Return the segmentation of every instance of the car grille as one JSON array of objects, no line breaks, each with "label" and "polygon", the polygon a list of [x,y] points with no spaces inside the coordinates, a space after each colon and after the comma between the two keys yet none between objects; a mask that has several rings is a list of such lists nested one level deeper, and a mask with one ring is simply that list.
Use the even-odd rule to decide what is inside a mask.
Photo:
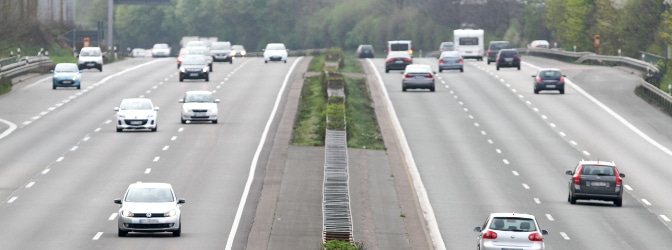
[{"label": "car grille", "polygon": [[151,213],[151,217],[148,217],[146,213],[135,213],[134,212],[133,217],[150,218],[159,217],[164,217],[164,213]]},{"label": "car grille", "polygon": [[194,109],[193,112],[207,112],[207,109]]},{"label": "car grille", "polygon": [[186,71],[189,72],[199,72],[203,69],[197,68],[187,68]]},{"label": "car grille", "polygon": [[147,124],[148,120],[146,119],[126,119],[123,121],[127,124],[132,125],[143,125]]},{"label": "car grille", "polygon": [[124,225],[128,228],[145,229],[153,229],[166,228],[170,228],[174,226],[174,223],[166,223],[148,224],[128,223]]}]

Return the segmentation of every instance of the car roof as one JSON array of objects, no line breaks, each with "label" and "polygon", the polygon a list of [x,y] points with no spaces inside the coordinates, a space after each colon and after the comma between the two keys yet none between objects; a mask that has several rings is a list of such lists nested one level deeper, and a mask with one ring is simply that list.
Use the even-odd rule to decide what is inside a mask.
[{"label": "car roof", "polygon": [[172,190],[172,185],[168,183],[148,182],[136,182],[138,183],[133,183],[129,185],[129,189],[132,188],[171,188]]},{"label": "car roof", "polygon": [[580,163],[582,165],[596,165],[611,166],[615,166],[615,164],[612,160],[611,162],[605,161],[596,160],[592,161],[581,160]]},{"label": "car roof", "polygon": [[490,43],[509,43],[509,41],[505,41],[501,40],[503,41],[490,41]]},{"label": "car roof", "polygon": [[211,91],[201,90],[195,90],[193,91],[188,91],[184,94],[212,94],[212,92]]},{"label": "car roof", "polygon": [[441,51],[440,57],[443,57],[445,55],[450,55],[452,56],[461,57],[461,56],[459,52],[460,51],[443,51],[442,53]]},{"label": "car roof", "polygon": [[405,70],[408,71],[415,69],[423,69],[427,70],[431,72],[431,66],[426,64],[410,64],[406,66]]},{"label": "car roof", "polygon": [[511,217],[520,218],[535,219],[535,217],[534,215],[521,213],[509,212],[511,213],[491,213],[490,216],[491,218],[498,217]]},{"label": "car roof", "polygon": [[147,98],[126,98],[121,100],[123,101],[121,102],[132,102],[130,101],[137,102],[151,102],[151,99]]}]

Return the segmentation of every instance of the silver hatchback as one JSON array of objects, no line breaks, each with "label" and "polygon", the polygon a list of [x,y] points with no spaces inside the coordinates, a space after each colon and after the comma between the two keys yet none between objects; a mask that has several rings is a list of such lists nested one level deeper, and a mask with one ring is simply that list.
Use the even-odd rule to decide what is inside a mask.
[{"label": "silver hatchback", "polygon": [[125,237],[129,232],[172,232],[173,236],[178,237],[181,235],[181,215],[180,206],[185,203],[185,199],[176,199],[172,186],[167,183],[132,183],[128,188],[123,199],[115,199],[113,202],[120,205],[118,216],[118,237]]},{"label": "silver hatchback", "polygon": [[529,214],[511,213],[491,213],[486,220],[482,227],[475,227],[474,231],[479,232],[477,245],[477,249],[484,250],[518,249],[522,250],[543,250],[545,246],[542,235],[547,235],[548,231],[540,229],[535,217]]},{"label": "silver hatchback", "polygon": [[435,72],[432,71],[430,65],[420,64],[411,64],[405,67],[405,71],[403,72],[402,85],[402,91],[406,92],[407,89],[429,89],[429,91],[434,92],[435,90]]}]

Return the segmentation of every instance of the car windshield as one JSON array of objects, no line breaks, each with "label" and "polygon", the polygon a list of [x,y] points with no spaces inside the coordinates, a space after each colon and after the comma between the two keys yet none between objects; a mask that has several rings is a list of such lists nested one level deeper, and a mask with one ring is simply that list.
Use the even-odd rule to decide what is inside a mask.
[{"label": "car windshield", "polygon": [[509,44],[507,43],[495,43],[491,44],[490,48],[493,49],[499,50],[500,49],[505,49],[509,48]]},{"label": "car windshield", "polygon": [[214,43],[211,48],[213,50],[225,50],[230,49],[230,45],[227,43]]},{"label": "car windshield", "polygon": [[243,50],[244,49],[243,46],[238,45],[234,45],[233,47],[232,45],[232,49],[237,50]]},{"label": "car windshield", "polygon": [[528,218],[506,217],[495,217],[490,225],[490,229],[502,231],[530,232],[537,230],[533,219]]},{"label": "car windshield", "polygon": [[80,56],[100,56],[100,51],[96,50],[82,50],[80,54]]},{"label": "car windshield", "polygon": [[517,55],[517,51],[501,51],[501,55],[507,57],[513,57]]},{"label": "car windshield", "polygon": [[186,54],[193,55],[210,55],[210,53],[208,49],[202,49],[200,48],[196,49],[192,48],[187,51]]},{"label": "car windshield", "polygon": [[409,49],[409,44],[407,43],[394,43],[390,44],[390,50],[393,51],[408,51]]},{"label": "car windshield", "polygon": [[615,176],[615,172],[613,168],[610,166],[589,165],[584,165],[582,169],[582,175],[589,175],[610,176]]},{"label": "car windshield", "polygon": [[267,50],[285,50],[285,46],[282,44],[271,44],[267,45],[266,51]]},{"label": "car windshield", "polygon": [[77,65],[75,64],[57,64],[54,70],[54,72],[62,73],[67,72],[78,72],[79,70]]},{"label": "car windshield", "polygon": [[547,78],[552,79],[556,78],[556,79],[561,77],[561,73],[558,71],[553,70],[550,70],[546,71],[542,71],[537,75],[541,78]]},{"label": "car windshield", "polygon": [[405,68],[407,73],[428,73],[432,72],[430,67],[425,65],[410,65]]},{"label": "car windshield", "polygon": [[155,49],[167,49],[168,47],[168,45],[166,44],[156,44],[152,47]]},{"label": "car windshield", "polygon": [[127,202],[173,202],[174,200],[173,194],[171,188],[148,188],[142,187],[144,188],[133,188],[129,189],[124,201]]},{"label": "car windshield", "polygon": [[213,102],[213,98],[211,94],[207,93],[200,93],[196,94],[187,94],[185,98],[185,102],[189,103],[190,102]]},{"label": "car windshield", "polygon": [[183,63],[183,64],[188,65],[202,65],[206,64],[206,59],[202,56],[188,56],[184,58]]},{"label": "car windshield", "polygon": [[120,110],[152,110],[152,106],[150,102],[144,101],[123,101],[120,106]]}]

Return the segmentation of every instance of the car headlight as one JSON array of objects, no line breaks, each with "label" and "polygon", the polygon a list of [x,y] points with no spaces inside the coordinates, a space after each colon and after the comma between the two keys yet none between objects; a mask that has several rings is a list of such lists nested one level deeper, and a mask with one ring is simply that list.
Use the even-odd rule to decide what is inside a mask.
[{"label": "car headlight", "polygon": [[192,111],[191,109],[184,107],[183,106],[183,111],[184,113],[188,113]]},{"label": "car headlight", "polygon": [[242,55],[246,55],[246,51],[242,51],[241,54]]},{"label": "car headlight", "polygon": [[235,51],[231,51],[229,54],[231,55],[235,55],[237,53]]},{"label": "car headlight", "polygon": [[185,73],[186,71],[186,70],[183,66],[179,68],[179,70],[181,73]]},{"label": "car headlight", "polygon": [[119,119],[123,119],[126,117],[123,115],[117,115],[117,118]]},{"label": "car headlight", "polygon": [[78,76],[76,75],[72,77],[72,80],[75,81],[78,79]]},{"label": "car headlight", "polygon": [[165,213],[164,214],[165,217],[172,217],[176,216],[177,212],[175,209],[172,209],[170,210]]},{"label": "car headlight", "polygon": [[122,210],[121,212],[121,216],[126,217],[133,217],[134,215],[131,211],[127,210]]},{"label": "car headlight", "polygon": [[201,70],[204,72],[208,72],[209,70],[209,68],[207,67],[205,67]]}]

